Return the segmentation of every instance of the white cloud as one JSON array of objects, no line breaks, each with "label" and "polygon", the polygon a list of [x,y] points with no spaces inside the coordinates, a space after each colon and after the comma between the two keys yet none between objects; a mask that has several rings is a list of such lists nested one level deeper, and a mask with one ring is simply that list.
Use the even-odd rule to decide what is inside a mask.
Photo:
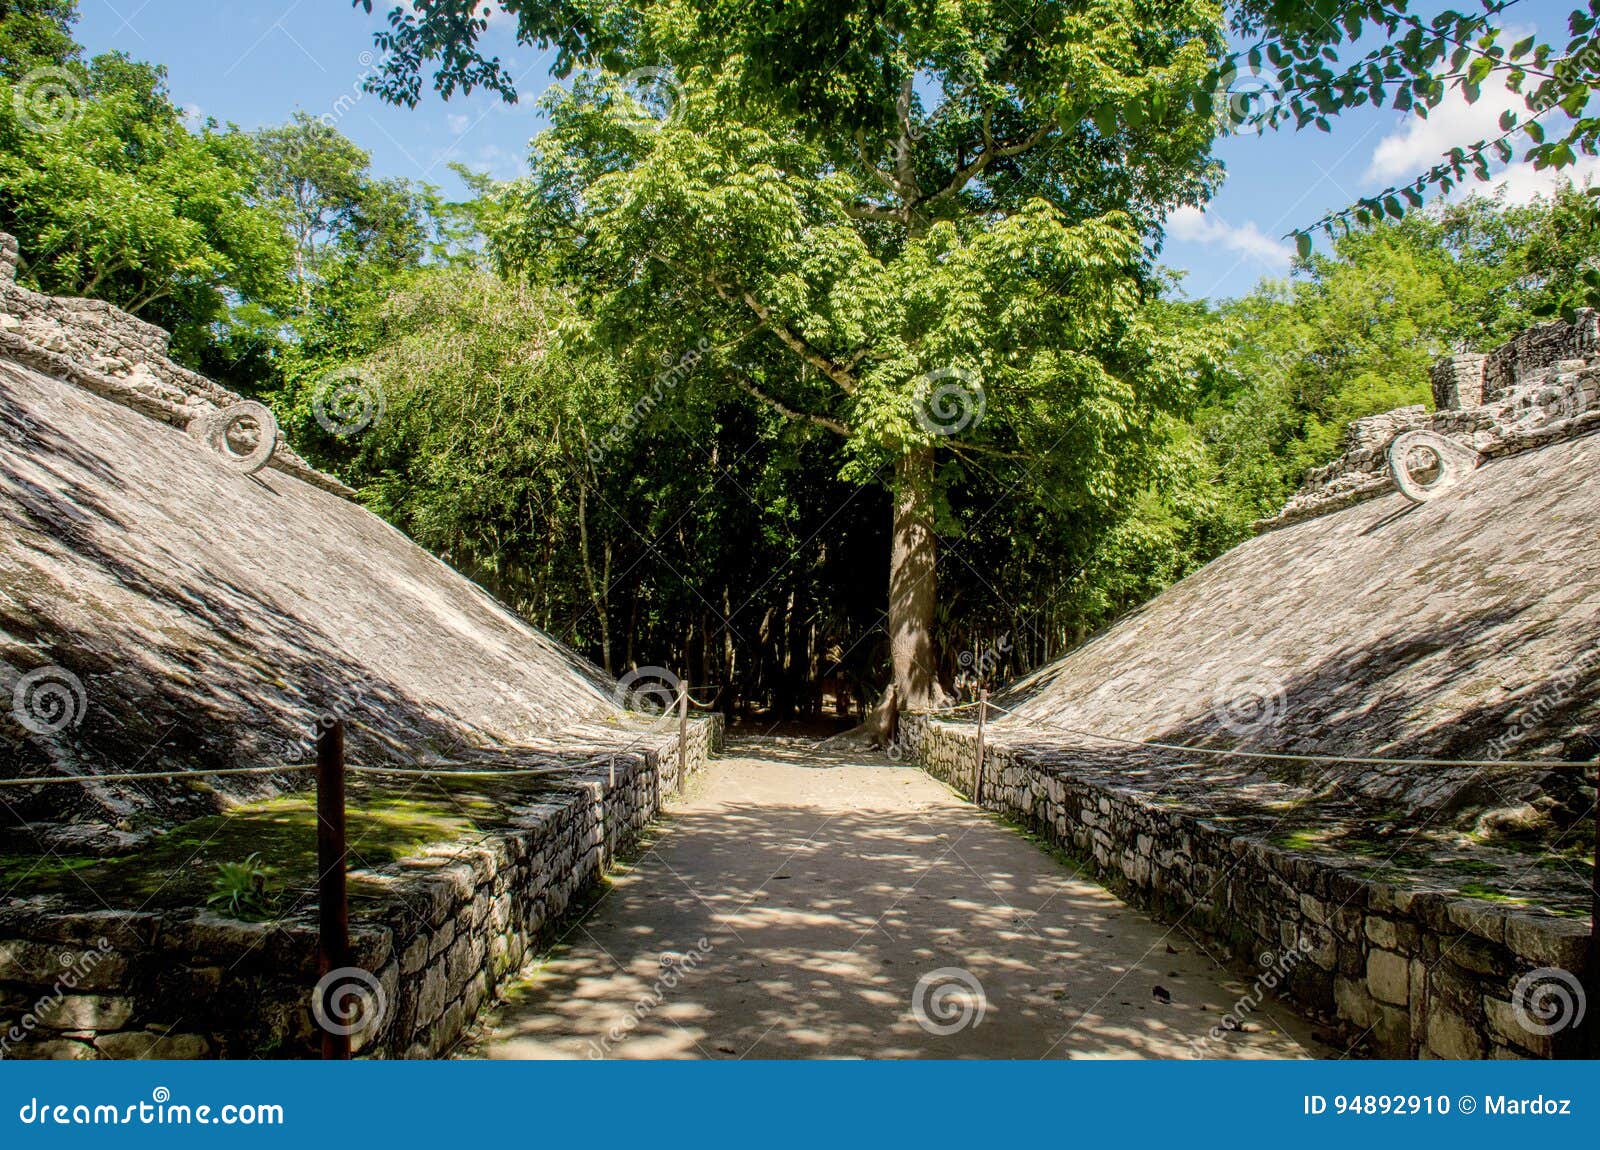
[{"label": "white cloud", "polygon": [[[1478,101],[1469,104],[1459,87],[1452,87],[1425,120],[1407,112],[1403,120],[1377,143],[1364,176],[1371,183],[1395,184],[1411,180],[1442,161],[1449,149],[1502,135],[1498,119],[1508,109],[1517,112],[1520,120],[1529,115],[1524,97],[1506,88],[1500,73],[1495,73],[1484,83]],[[1541,194],[1548,194],[1566,178],[1582,186],[1589,177],[1600,174],[1600,162],[1593,157],[1580,157],[1577,164],[1561,171],[1535,171],[1531,164],[1516,161],[1496,173],[1490,185],[1480,184],[1470,177],[1451,198],[1502,188],[1507,202],[1524,203]],[[1508,41],[1524,36],[1530,29],[1508,28],[1503,38]],[[1519,150],[1530,142],[1520,134],[1509,140]],[[1548,119],[1545,124],[1547,131],[1558,130]]]},{"label": "white cloud", "polygon": [[1287,243],[1267,235],[1253,222],[1236,225],[1212,216],[1196,207],[1184,206],[1175,210],[1168,218],[1167,233],[1171,237],[1208,246],[1215,246],[1253,258],[1264,264],[1285,268],[1292,262],[1293,250]]},{"label": "white cloud", "polygon": [[1493,185],[1496,190],[1504,188],[1504,201],[1514,204],[1526,204],[1538,196],[1550,196],[1561,183],[1569,180],[1581,188],[1592,180],[1600,184],[1600,157],[1580,156],[1574,165],[1558,170],[1549,169],[1535,170],[1530,162],[1517,162],[1494,177]]},{"label": "white cloud", "polygon": [[1439,162],[1451,148],[1484,139],[1492,139],[1500,134],[1499,117],[1505,110],[1516,109],[1525,113],[1526,107],[1522,97],[1497,83],[1485,83],[1478,101],[1469,104],[1458,89],[1451,89],[1425,120],[1410,114],[1402,124],[1381,139],[1375,149],[1365,174],[1366,180],[1390,183],[1411,179]]},{"label": "white cloud", "polygon": [[[1523,97],[1505,88],[1497,79],[1485,83],[1478,101],[1469,104],[1459,89],[1451,89],[1426,120],[1410,116],[1377,143],[1364,177],[1371,183],[1395,184],[1409,181],[1441,161],[1450,148],[1481,140],[1491,140],[1500,135],[1499,118],[1505,110],[1514,110],[1524,119],[1528,113]],[[1496,172],[1489,183],[1480,183],[1470,175],[1452,191],[1451,200],[1474,194],[1502,194],[1505,203],[1524,204],[1541,195],[1548,195],[1563,182],[1570,179],[1579,186],[1600,175],[1600,157],[1580,156],[1576,165],[1560,170],[1535,170],[1531,163],[1518,160]],[[1528,143],[1526,137],[1519,136],[1510,141],[1520,149]]]}]

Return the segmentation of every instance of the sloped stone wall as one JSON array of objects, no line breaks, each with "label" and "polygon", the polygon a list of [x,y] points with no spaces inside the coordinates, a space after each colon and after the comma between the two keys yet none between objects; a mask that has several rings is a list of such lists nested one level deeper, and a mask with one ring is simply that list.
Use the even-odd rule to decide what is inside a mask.
[{"label": "sloped stone wall", "polygon": [[[1512,991],[1523,977],[1559,979],[1574,987],[1587,971],[1588,922],[1511,910],[1503,905],[1361,878],[1356,859],[1344,865],[1239,834],[1110,781],[1104,772],[1078,767],[1066,752],[1056,755],[989,742],[985,752],[983,806],[1017,821],[1084,861],[1101,880],[1124,897],[1223,952],[1243,972],[1275,966],[1279,957],[1301,950],[1307,958],[1290,965],[1282,985],[1287,996],[1340,1030],[1346,1041],[1379,1057],[1504,1058],[1576,1056],[1576,1034],[1568,1028],[1546,1036],[1523,1024]],[[904,733],[926,771],[971,796],[977,759],[975,728],[915,719]]]},{"label": "sloped stone wall", "polygon": [[[100,300],[50,296],[28,290],[14,282],[19,258],[15,238],[0,232],[0,353],[158,420],[183,429],[201,415],[210,415],[242,401],[243,397],[168,359],[169,333]],[[325,490],[350,498],[355,493],[335,478],[313,468],[281,441],[268,466]]]},{"label": "sloped stone wall", "polygon": [[[57,1059],[316,1057],[321,1036],[310,1010],[311,990],[317,980],[314,911],[277,923],[243,923],[202,911],[66,911],[46,901],[18,902],[0,911],[0,1057]],[[449,844],[376,872],[386,894],[382,908],[352,915],[352,961],[381,987],[384,1010],[375,1028],[354,1038],[359,1052],[369,1056],[423,1058],[446,1054],[497,992],[516,977],[581,893],[599,879],[619,852],[627,850],[680,783],[675,727],[657,751],[617,756],[614,767],[561,783],[561,791],[509,812],[506,827],[468,844]],[[722,737],[722,716],[691,720],[687,761],[691,775],[701,770]]]},{"label": "sloped stone wall", "polygon": [[[149,379],[182,384],[184,404],[82,361],[95,348],[115,351],[121,364],[151,352],[161,333],[124,316],[111,333],[96,326],[109,311],[0,286],[0,313],[14,324],[0,335],[0,587],[0,775],[15,777],[302,765],[318,717],[336,711],[350,722],[352,761],[374,764],[455,762],[508,746],[553,760],[623,749],[632,737],[614,678],[515,614],[475,584],[351,499],[334,480],[295,471],[279,444],[278,468],[242,475],[180,429],[195,407],[210,410],[212,389],[170,364]],[[130,786],[88,784],[7,790],[0,835],[23,824],[17,848],[122,853],[134,836],[297,784],[294,776],[223,777],[206,789],[178,777]],[[14,701],[31,675],[59,686],[74,704],[54,721],[29,726],[13,719]]]}]

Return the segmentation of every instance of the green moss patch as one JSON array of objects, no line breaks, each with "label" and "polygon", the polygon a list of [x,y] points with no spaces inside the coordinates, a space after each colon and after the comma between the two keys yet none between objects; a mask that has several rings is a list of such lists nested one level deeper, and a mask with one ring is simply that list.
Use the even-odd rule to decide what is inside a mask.
[{"label": "green moss patch", "polygon": [[[219,890],[220,864],[251,862],[261,875],[260,894],[249,909],[227,912],[243,918],[274,917],[313,897],[317,879],[317,821],[314,793],[308,792],[254,802],[182,824],[127,855],[111,859],[9,854],[0,858],[0,880],[16,895],[50,893],[119,908],[202,906]],[[413,785],[353,784],[347,796],[347,834],[352,904],[382,897],[379,885],[364,880],[371,872],[433,847],[476,836],[507,823],[509,808],[524,806],[562,789],[547,780],[424,780]]]}]

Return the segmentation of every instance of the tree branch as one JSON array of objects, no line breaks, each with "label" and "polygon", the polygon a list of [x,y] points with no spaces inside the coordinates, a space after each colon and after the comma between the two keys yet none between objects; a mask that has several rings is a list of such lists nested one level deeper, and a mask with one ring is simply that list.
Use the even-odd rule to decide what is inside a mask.
[{"label": "tree branch", "polygon": [[735,384],[748,394],[764,403],[788,419],[796,421],[809,421],[845,437],[851,434],[850,429],[845,424],[829,417],[801,411],[790,407],[779,400],[763,392],[741,375],[735,375],[734,380]]},{"label": "tree branch", "polygon": [[810,343],[780,320],[748,290],[738,287],[730,288],[713,276],[687,268],[658,252],[651,252],[649,256],[684,276],[704,282],[725,302],[744,305],[792,351],[817,369],[848,395],[855,395],[858,385],[851,371],[814,347]]},{"label": "tree branch", "polygon": [[986,111],[984,121],[984,149],[970,161],[959,167],[948,183],[942,188],[925,199],[922,203],[933,203],[956,194],[988,167],[993,160],[1015,156],[1027,151],[1041,143],[1055,131],[1056,125],[1049,121],[1022,139],[1010,144],[995,145],[989,131],[989,117]]},{"label": "tree branch", "polygon": [[902,85],[901,91],[896,101],[896,111],[900,132],[894,146],[894,178],[897,188],[908,209],[920,199],[920,189],[917,184],[912,158],[912,130],[910,118],[914,94],[914,74],[908,74]]}]

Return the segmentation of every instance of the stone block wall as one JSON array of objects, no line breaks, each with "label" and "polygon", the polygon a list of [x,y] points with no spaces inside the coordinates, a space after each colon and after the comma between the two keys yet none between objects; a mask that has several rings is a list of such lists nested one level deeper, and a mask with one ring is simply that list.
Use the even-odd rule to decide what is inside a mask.
[{"label": "stone block wall", "polygon": [[[1586,974],[1588,921],[1533,914],[1441,891],[1412,890],[1358,876],[1356,867],[1235,834],[1192,813],[1159,805],[1141,794],[1075,773],[1070,758],[991,743],[985,753],[983,805],[1017,821],[1085,862],[1108,886],[1161,919],[1208,940],[1247,973],[1269,956],[1283,956],[1300,947],[1307,957],[1291,966],[1282,986],[1291,999],[1369,1053],[1383,1057],[1502,1058],[1573,1056],[1576,1037],[1571,1030],[1543,1036],[1520,1023],[1511,993],[1519,980],[1539,970],[1574,987]],[[903,724],[902,737],[930,773],[971,796],[977,762],[975,728],[913,718]]]},{"label": "stone block wall", "polygon": [[1483,403],[1484,364],[1487,357],[1476,353],[1464,353],[1445,357],[1435,362],[1431,371],[1431,382],[1435,405],[1438,410],[1456,410],[1479,406]]},{"label": "stone block wall", "polygon": [[1488,403],[1504,398],[1528,381],[1547,373],[1565,363],[1584,361],[1600,353],[1600,315],[1591,309],[1581,309],[1571,323],[1559,321],[1536,325],[1522,332],[1484,357],[1482,368],[1482,401]]},{"label": "stone block wall", "polygon": [[[578,776],[506,813],[505,826],[466,844],[446,844],[378,871],[362,889],[382,888],[374,906],[358,901],[352,908],[352,961],[381,988],[384,1007],[375,1028],[356,1037],[357,1051],[368,1056],[426,1058],[445,1054],[501,988],[516,977],[579,897],[660,811],[663,796],[680,788],[676,729],[652,751],[617,756],[614,768]],[[66,1059],[316,1057],[321,1035],[310,1011],[311,989],[317,982],[315,908],[278,923],[244,923],[203,911],[70,911],[52,903],[22,901],[0,911],[0,1057]],[[722,716],[691,721],[688,750],[689,773],[700,771],[722,738]]]}]

